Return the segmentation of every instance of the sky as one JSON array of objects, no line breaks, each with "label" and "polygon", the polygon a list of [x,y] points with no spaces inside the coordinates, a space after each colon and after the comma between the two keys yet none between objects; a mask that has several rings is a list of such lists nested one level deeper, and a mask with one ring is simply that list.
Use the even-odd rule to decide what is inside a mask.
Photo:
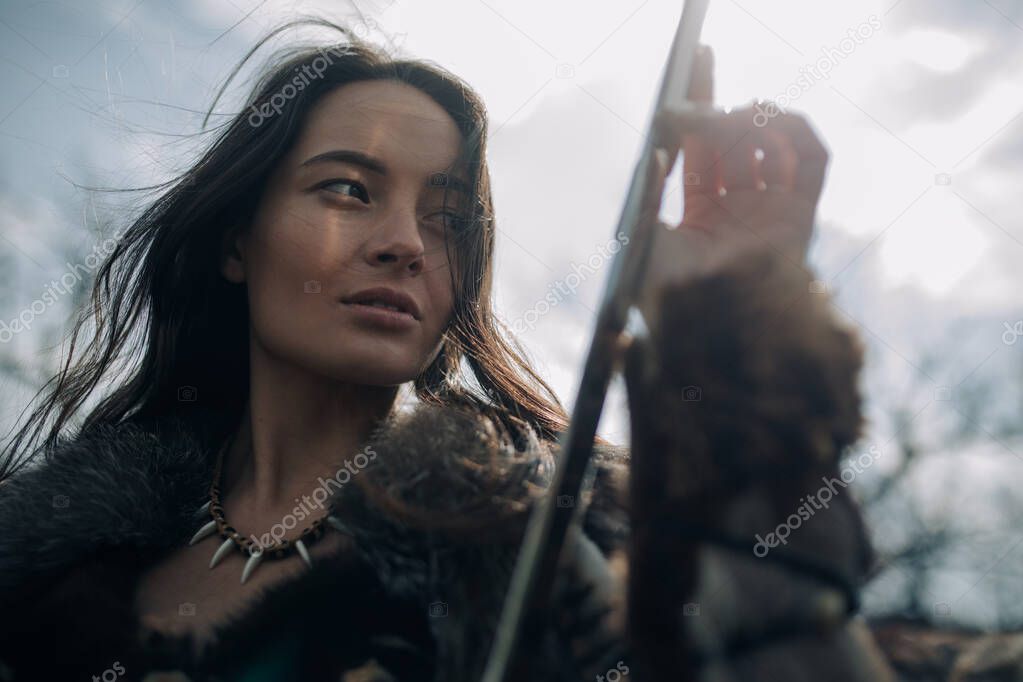
[{"label": "sky", "polygon": [[[185,170],[198,152],[201,118],[233,66],[267,30],[302,13],[350,21],[360,34],[393,47],[399,54],[429,59],[460,75],[483,96],[491,119],[489,152],[498,226],[496,303],[506,323],[525,325],[522,342],[564,402],[571,406],[611,257],[608,252],[682,2],[630,0],[609,4],[578,0],[358,0],[363,19],[346,10],[346,3],[308,0],[107,0],[100,2],[0,2],[0,208],[0,257],[4,268],[0,320],[10,320],[39,298],[47,282],[66,271],[65,255],[72,246],[92,248],[119,227],[137,195],[95,195],[78,186],[139,187]],[[806,114],[832,153],[809,261],[834,297],[840,317],[857,328],[867,345],[868,441],[885,447],[895,434],[885,412],[898,402],[928,434],[965,409],[958,399],[985,381],[1005,381],[1021,364],[1023,350],[1023,224],[1018,206],[1023,177],[1023,4],[1015,0],[820,0],[712,0],[702,39],[715,50],[717,104],[729,107],[768,97]],[[44,366],[43,342],[69,328],[69,300],[41,314],[35,327],[0,350],[28,368]],[[960,482],[1020,473],[1023,447],[992,433],[970,466],[955,471]],[[614,384],[599,432],[620,443],[628,439],[626,406],[620,383]],[[537,302],[584,263],[599,263],[565,299],[539,316]],[[5,390],[0,405],[6,416],[22,406],[32,379]],[[247,83],[243,77],[218,105],[217,121],[240,106]],[[668,186],[665,216],[678,215],[680,198]]]}]

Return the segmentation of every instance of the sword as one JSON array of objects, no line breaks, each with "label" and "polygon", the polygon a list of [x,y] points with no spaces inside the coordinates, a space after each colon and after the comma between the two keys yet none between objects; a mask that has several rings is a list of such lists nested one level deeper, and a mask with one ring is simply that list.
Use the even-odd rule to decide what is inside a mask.
[{"label": "sword", "polygon": [[592,479],[591,451],[607,390],[619,356],[620,341],[636,299],[657,220],[643,213],[649,196],[661,197],[665,179],[654,180],[658,151],[667,152],[672,161],[679,148],[679,132],[686,129],[686,114],[692,114],[693,126],[699,121],[697,107],[687,99],[692,66],[710,0],[686,0],[661,79],[658,96],[645,130],[644,141],[615,234],[624,234],[628,239],[613,260],[598,313],[569,426],[560,439],[560,454],[551,491],[539,500],[530,517],[506,595],[494,642],[482,677],[483,682],[505,682],[529,622],[548,605],[556,578],[559,560],[572,532],[577,532],[582,520],[582,505],[559,505],[555,501],[578,500]]}]

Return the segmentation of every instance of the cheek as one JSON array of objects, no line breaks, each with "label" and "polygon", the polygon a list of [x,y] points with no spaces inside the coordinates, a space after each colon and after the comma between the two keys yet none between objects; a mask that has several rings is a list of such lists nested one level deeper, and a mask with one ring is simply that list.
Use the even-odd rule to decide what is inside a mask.
[{"label": "cheek", "polygon": [[309,319],[307,314],[318,308],[322,309],[326,302],[324,298],[330,295],[325,266],[321,261],[324,255],[324,246],[298,231],[291,234],[269,232],[252,243],[247,270],[250,307],[253,323],[257,328],[267,330],[283,327],[293,327],[304,319]]},{"label": "cheek", "polygon": [[445,268],[437,272],[427,274],[426,293],[429,301],[431,318],[438,338],[446,328],[453,314],[454,308],[454,283],[448,270]]},{"label": "cheek", "polygon": [[423,306],[425,315],[420,328],[408,336],[378,335],[361,327],[350,327],[332,299],[341,292],[371,284],[375,276],[355,263],[341,243],[330,243],[300,229],[287,232],[270,230],[253,235],[247,254],[247,273],[252,331],[257,343],[275,356],[306,367],[326,376],[363,383],[399,383],[414,378],[433,358],[452,315],[454,307],[454,287],[448,267],[439,267],[423,273],[412,286]]}]

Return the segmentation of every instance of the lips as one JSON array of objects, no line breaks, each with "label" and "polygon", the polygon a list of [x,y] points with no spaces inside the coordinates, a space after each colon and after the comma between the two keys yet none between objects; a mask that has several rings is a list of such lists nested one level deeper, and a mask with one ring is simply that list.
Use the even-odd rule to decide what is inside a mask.
[{"label": "lips", "polygon": [[358,292],[342,299],[343,303],[364,305],[393,310],[412,316],[416,320],[420,320],[421,314],[418,305],[409,295],[396,290],[384,287],[377,287]]}]

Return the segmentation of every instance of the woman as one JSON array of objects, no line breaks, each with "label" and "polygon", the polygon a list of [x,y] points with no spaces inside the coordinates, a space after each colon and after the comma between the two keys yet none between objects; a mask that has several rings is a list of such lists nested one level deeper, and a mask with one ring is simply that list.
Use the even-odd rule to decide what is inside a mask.
[{"label": "woman", "polygon": [[[349,35],[339,46],[293,50],[266,71],[247,102],[201,159],[128,229],[99,274],[94,293],[94,336],[82,358],[70,359],[4,453],[0,503],[0,586],[5,606],[0,659],[10,679],[144,679],[479,679],[530,504],[550,482],[553,446],[566,424],[564,409],[499,328],[491,304],[494,223],[485,154],[487,124],[483,104],[465,83],[439,68],[420,61],[396,61]],[[654,340],[670,337],[660,318],[672,301],[690,301],[695,287],[757,251],[801,272],[828,155],[803,119],[782,113],[763,126],[752,126],[753,108],[709,116],[703,133],[685,138],[686,183],[686,217],[678,230],[659,230],[640,305]],[[580,577],[559,589],[547,651],[528,651],[535,676],[555,680],[628,669],[624,644],[585,618],[587,583]],[[627,450],[599,443],[597,479],[584,521],[585,538],[613,560],[623,550],[629,528],[622,487]],[[706,50],[696,64],[692,97],[710,101],[711,61]],[[401,411],[398,387],[412,381],[419,404]],[[86,400],[117,375],[101,401],[85,411]],[[86,416],[74,438],[61,435],[83,410]],[[651,220],[661,197],[650,197]],[[22,468],[28,452],[40,460]]]}]

